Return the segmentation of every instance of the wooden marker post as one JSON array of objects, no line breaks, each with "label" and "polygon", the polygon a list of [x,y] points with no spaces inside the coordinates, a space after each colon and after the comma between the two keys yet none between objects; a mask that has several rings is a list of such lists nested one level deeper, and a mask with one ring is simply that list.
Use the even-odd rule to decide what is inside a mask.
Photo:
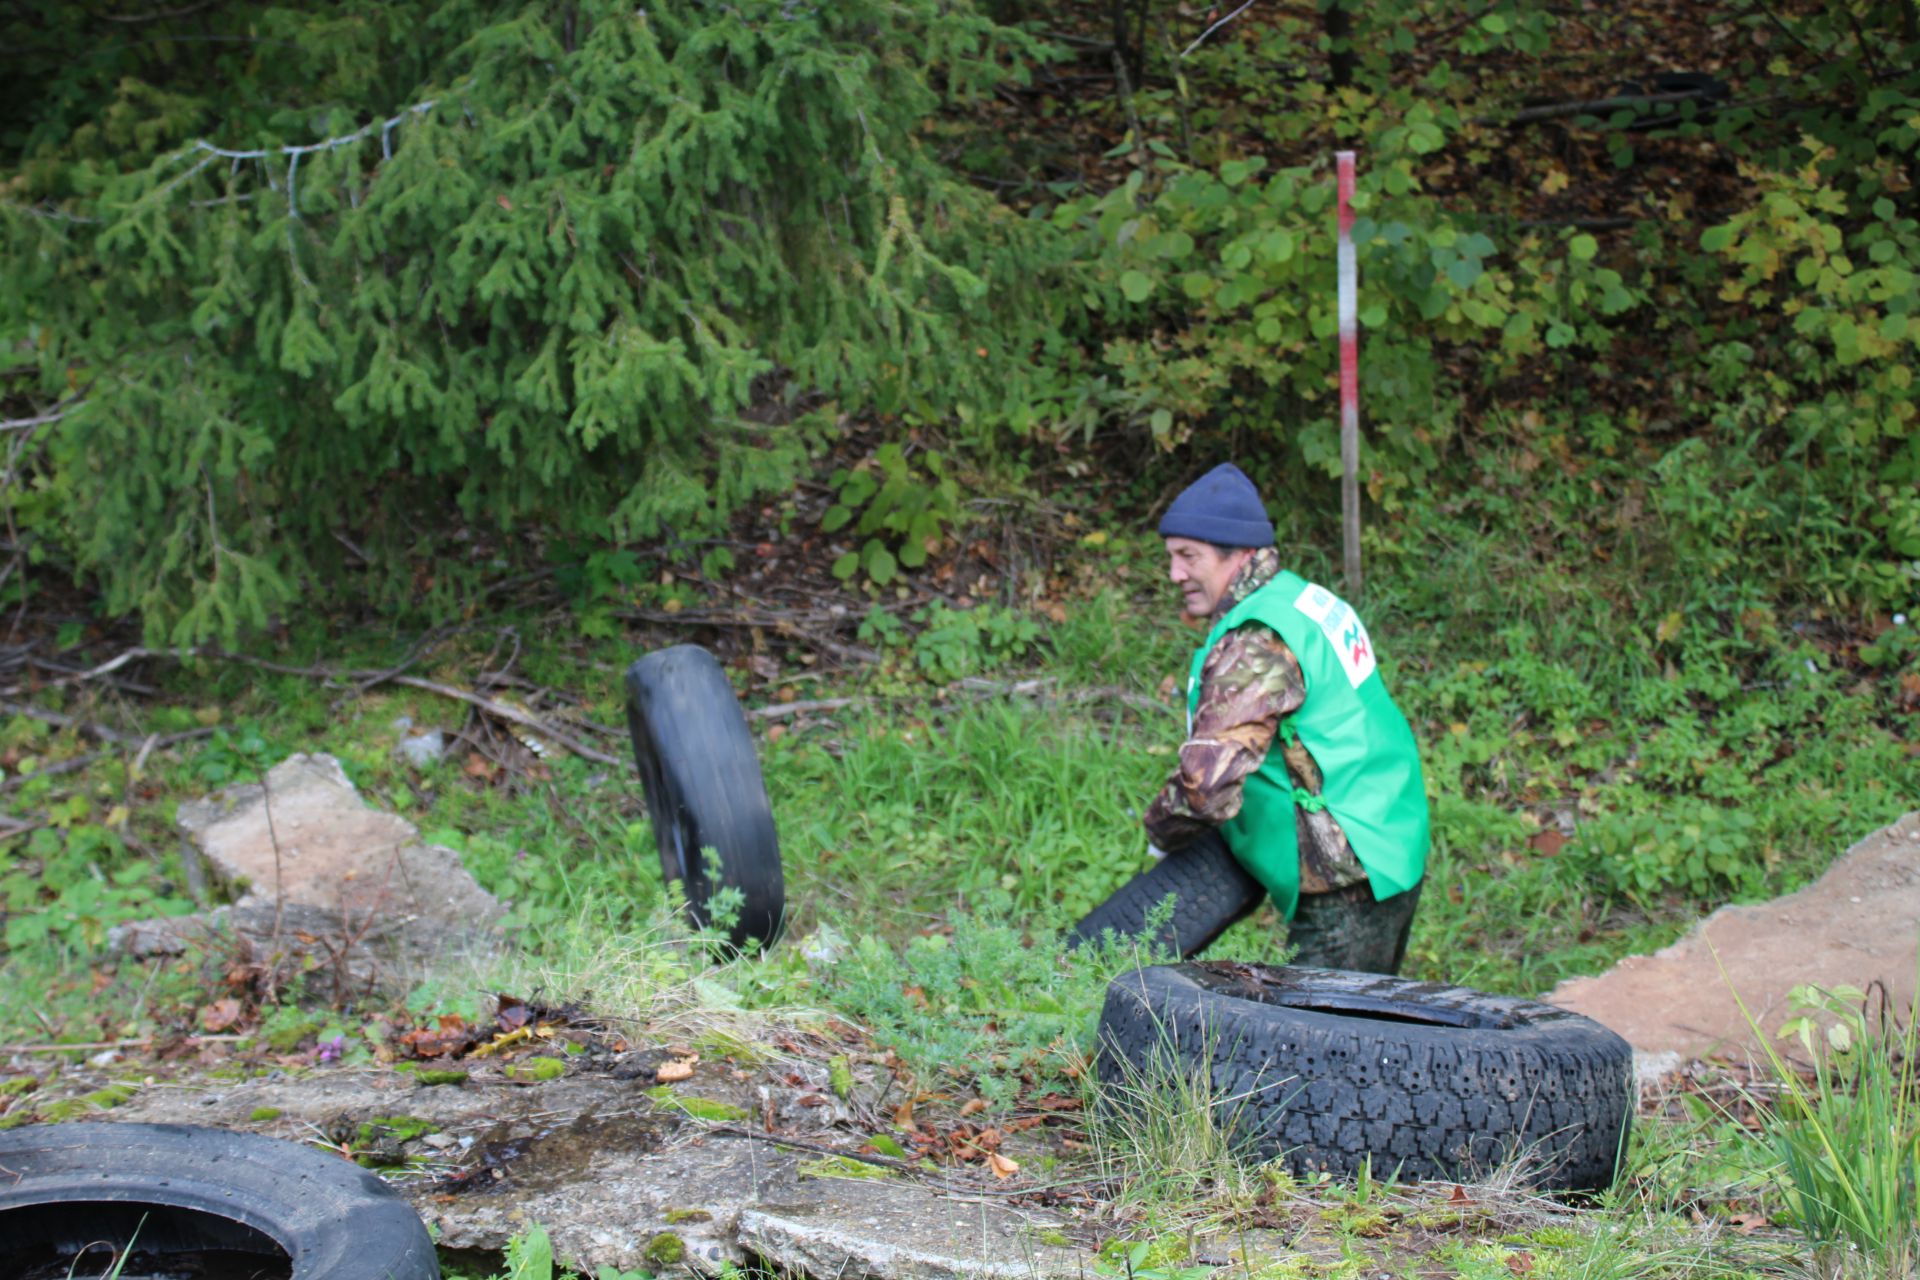
[{"label": "wooden marker post", "polygon": [[1358,383],[1357,374],[1357,265],[1351,234],[1354,218],[1352,204],[1355,188],[1355,153],[1351,151],[1337,151],[1337,227],[1338,331],[1340,347],[1340,381],[1343,537],[1346,590],[1350,601],[1357,600],[1361,588]]}]

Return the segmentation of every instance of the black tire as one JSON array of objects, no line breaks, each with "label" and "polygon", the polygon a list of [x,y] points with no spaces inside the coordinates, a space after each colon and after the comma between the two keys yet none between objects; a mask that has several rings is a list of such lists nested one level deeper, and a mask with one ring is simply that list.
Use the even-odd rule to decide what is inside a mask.
[{"label": "black tire", "polygon": [[1149,869],[1133,877],[1075,926],[1068,936],[1069,949],[1098,938],[1108,929],[1121,936],[1136,937],[1144,933],[1147,914],[1170,894],[1175,896],[1174,914],[1153,940],[1184,958],[1198,954],[1230,926],[1254,910],[1264,897],[1264,889],[1242,866],[1219,837],[1210,834],[1179,850],[1173,851]]},{"label": "black tire", "polygon": [[[651,653],[632,664],[625,677],[629,728],[665,878],[682,883],[690,915],[699,927],[709,926],[711,897],[722,888],[738,889],[744,901],[728,935],[734,947],[765,946],[778,934],[784,915],[784,882],[774,822],[750,731],[731,685],[714,656],[699,646],[679,645]],[[708,847],[718,854],[718,880],[711,875],[701,853]]]},{"label": "black tire", "polygon": [[1204,963],[1144,967],[1121,975],[1110,983],[1102,1012],[1096,1068],[1111,1105],[1123,1106],[1168,1071],[1206,1082],[1222,1116],[1257,1159],[1282,1158],[1293,1172],[1353,1176],[1370,1156],[1374,1176],[1467,1180],[1519,1159],[1524,1181],[1545,1190],[1591,1190],[1610,1185],[1625,1145],[1634,1099],[1631,1048],[1619,1036],[1585,1017],[1541,1003],[1450,986],[1340,970]]},{"label": "black tire", "polygon": [[266,1274],[283,1274],[290,1258],[292,1280],[438,1280],[439,1265],[427,1228],[405,1200],[373,1174],[340,1157],[288,1141],[195,1126],[128,1123],[67,1123],[21,1127],[0,1134],[0,1275],[21,1275],[42,1258],[65,1258],[94,1243],[75,1274],[102,1274],[109,1260],[98,1242],[156,1257],[223,1251],[257,1259]]}]

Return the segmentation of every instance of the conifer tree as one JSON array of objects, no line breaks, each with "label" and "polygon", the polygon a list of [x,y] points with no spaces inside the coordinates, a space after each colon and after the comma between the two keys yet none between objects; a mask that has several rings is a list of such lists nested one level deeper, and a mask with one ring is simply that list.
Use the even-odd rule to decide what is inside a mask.
[{"label": "conifer tree", "polygon": [[917,141],[919,125],[949,97],[987,92],[1029,53],[1017,37],[954,0],[503,3],[389,1],[380,5],[182,6],[175,17],[99,7],[7,22],[20,73],[8,87],[0,245],[7,278],[0,331],[11,352],[8,403],[58,420],[16,433],[6,512],[39,555],[97,584],[110,611],[141,614],[152,641],[229,640],[317,592],[363,581],[371,598],[455,606],[477,545],[520,529],[627,539],[707,531],[751,495],[789,480],[807,442],[805,408],[991,407],[1016,394],[970,333],[1001,323],[995,350],[1017,350],[1042,319],[1020,296],[1042,266],[1030,225],[947,175]]}]

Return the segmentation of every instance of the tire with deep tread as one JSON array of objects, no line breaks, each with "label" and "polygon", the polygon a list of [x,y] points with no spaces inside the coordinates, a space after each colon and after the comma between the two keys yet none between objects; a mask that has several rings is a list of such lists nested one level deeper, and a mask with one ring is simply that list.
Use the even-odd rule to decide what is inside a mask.
[{"label": "tire with deep tread", "polygon": [[[697,645],[677,645],[651,653],[632,663],[625,677],[629,729],[665,878],[682,884],[690,916],[700,928],[710,924],[710,899],[722,888],[738,889],[744,901],[728,936],[735,947],[765,946],[778,934],[784,915],[784,883],[776,830],[750,730],[731,684],[714,656]],[[709,847],[717,853],[719,876],[711,876],[701,852]]]},{"label": "tire with deep tread", "polygon": [[1460,1180],[1483,1175],[1518,1157],[1526,1182],[1547,1190],[1594,1190],[1610,1185],[1626,1141],[1635,1097],[1630,1046],[1589,1018],[1537,1002],[1375,974],[1297,967],[1198,963],[1142,967],[1111,981],[1101,1016],[1096,1068],[1112,1104],[1124,1107],[1141,1082],[1169,1070],[1205,1076],[1224,1116],[1259,1159],[1281,1158],[1298,1176],[1320,1171],[1351,1177],[1370,1156],[1373,1176]]},{"label": "tire with deep tread", "polygon": [[1265,895],[1262,887],[1241,865],[1221,839],[1209,835],[1169,854],[1149,869],[1133,877],[1076,925],[1068,936],[1069,948],[1097,939],[1109,928],[1117,935],[1132,937],[1143,934],[1148,913],[1172,893],[1175,898],[1174,914],[1154,939],[1184,958],[1198,954],[1230,926],[1254,910]]},{"label": "tire with deep tread", "polygon": [[25,1126],[0,1133],[0,1266],[16,1261],[36,1249],[76,1249],[91,1242],[128,1243],[160,1256],[230,1248],[284,1265],[269,1247],[276,1244],[292,1261],[292,1280],[437,1280],[440,1272],[434,1247],[423,1221],[399,1194],[366,1169],[308,1145],[200,1126],[131,1123],[68,1123]]}]

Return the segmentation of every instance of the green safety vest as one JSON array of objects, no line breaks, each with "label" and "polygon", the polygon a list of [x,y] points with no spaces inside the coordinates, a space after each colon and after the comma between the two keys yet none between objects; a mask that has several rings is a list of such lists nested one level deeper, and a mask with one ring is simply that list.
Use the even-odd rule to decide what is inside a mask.
[{"label": "green safety vest", "polygon": [[1421,880],[1430,843],[1429,811],[1415,738],[1380,678],[1368,634],[1353,609],[1324,589],[1284,570],[1225,614],[1193,656],[1188,689],[1189,728],[1199,697],[1202,671],[1208,653],[1225,633],[1249,621],[1263,622],[1281,636],[1301,664],[1306,690],[1304,704],[1280,724],[1280,738],[1303,742],[1322,771],[1323,785],[1319,797],[1295,788],[1280,750],[1269,750],[1259,769],[1245,780],[1241,812],[1220,829],[1235,857],[1266,888],[1286,919],[1293,919],[1301,887],[1295,806],[1333,812],[1380,900],[1412,888]]}]

